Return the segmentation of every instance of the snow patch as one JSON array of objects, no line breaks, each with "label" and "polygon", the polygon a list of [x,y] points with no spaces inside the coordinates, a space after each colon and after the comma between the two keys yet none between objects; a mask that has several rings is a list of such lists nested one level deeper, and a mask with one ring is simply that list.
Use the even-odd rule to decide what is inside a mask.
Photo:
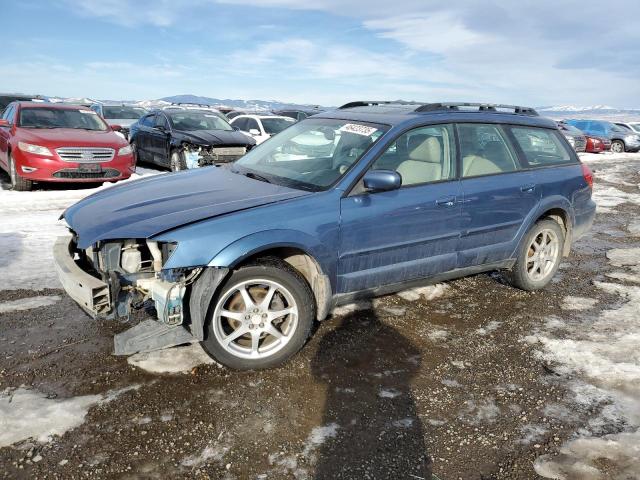
[{"label": "snow patch", "polygon": [[449,288],[449,286],[444,284],[437,284],[433,285],[406,290],[399,292],[397,295],[408,301],[415,301],[420,300],[422,296],[427,302],[444,296]]},{"label": "snow patch", "polygon": [[[576,403],[594,408],[599,407],[601,412],[561,447],[560,455],[555,456],[545,455],[535,460],[534,467],[538,474],[547,478],[579,478],[590,479],[603,478],[604,474],[600,469],[604,463],[614,465],[619,478],[640,478],[640,348],[640,314],[640,286],[628,286],[615,283],[595,282],[596,287],[608,293],[619,295],[624,303],[616,308],[604,310],[588,324],[584,323],[575,326],[561,338],[557,338],[546,332],[537,336],[544,349],[538,354],[543,359],[553,363],[555,372],[578,378],[569,384]],[[626,275],[640,280],[637,268],[640,263],[640,249],[614,249],[606,253],[611,265],[627,268]],[[562,416],[570,412],[544,412],[550,416]]]},{"label": "snow patch", "polygon": [[225,455],[231,447],[215,444],[206,446],[201,452],[190,456],[181,461],[181,465],[188,467],[198,467],[211,461],[222,462]]},{"label": "snow patch", "polygon": [[484,327],[478,328],[476,331],[477,334],[483,336],[489,334],[493,332],[499,328],[501,324],[501,322],[495,321],[491,321]]},{"label": "snow patch", "polygon": [[90,408],[96,405],[110,402],[127,391],[139,388],[139,386],[132,386],[124,389],[112,391],[103,394],[82,396],[65,399],[50,398],[45,394],[22,387],[15,389],[6,389],[0,393],[0,447],[4,447],[29,438],[33,438],[40,442],[49,442],[54,435],[60,435],[82,424]]},{"label": "snow patch", "polygon": [[204,351],[198,343],[194,343],[187,346],[181,346],[149,352],[138,353],[131,356],[127,359],[129,364],[147,371],[151,373],[189,373],[194,368],[200,365],[215,363]]},{"label": "snow patch", "polygon": [[576,311],[587,310],[593,308],[597,304],[598,300],[594,298],[590,298],[574,296],[566,296],[563,300],[561,307],[564,310],[572,310]]},{"label": "snow patch", "polygon": [[607,251],[606,255],[610,263],[614,266],[620,267],[625,266],[634,266],[640,264],[640,248],[630,248],[628,249],[614,249]]},{"label": "snow patch", "polygon": [[21,311],[33,309],[52,305],[61,300],[61,296],[43,296],[29,297],[0,303],[0,313],[6,313],[16,311]]},{"label": "snow patch", "polygon": [[397,397],[401,395],[401,394],[402,393],[397,390],[393,389],[382,389],[378,392],[378,396],[381,398],[387,398],[392,399]]},{"label": "snow patch", "polygon": [[445,330],[441,329],[437,329],[432,331],[427,334],[427,337],[431,340],[435,342],[441,341],[445,341],[448,337],[449,336],[449,332]]},{"label": "snow patch", "polygon": [[460,413],[460,417],[468,423],[476,425],[484,422],[489,423],[494,423],[500,413],[500,410],[491,396],[490,398],[483,399],[478,402],[471,400],[466,401]]},{"label": "snow patch", "polygon": [[323,426],[314,427],[311,432],[305,443],[305,447],[303,453],[304,456],[308,456],[328,439],[336,437],[340,427],[336,422]]}]

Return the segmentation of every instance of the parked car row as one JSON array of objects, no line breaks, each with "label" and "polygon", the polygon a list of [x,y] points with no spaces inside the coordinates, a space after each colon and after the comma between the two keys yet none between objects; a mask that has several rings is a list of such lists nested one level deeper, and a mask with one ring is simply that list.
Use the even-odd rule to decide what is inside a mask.
[{"label": "parked car row", "polygon": [[559,127],[567,137],[567,131],[565,127],[575,127],[585,135],[587,141],[585,148],[587,152],[593,153],[597,153],[610,150],[616,153],[631,152],[636,152],[640,151],[640,123],[614,123],[600,120],[570,119],[559,123]]}]

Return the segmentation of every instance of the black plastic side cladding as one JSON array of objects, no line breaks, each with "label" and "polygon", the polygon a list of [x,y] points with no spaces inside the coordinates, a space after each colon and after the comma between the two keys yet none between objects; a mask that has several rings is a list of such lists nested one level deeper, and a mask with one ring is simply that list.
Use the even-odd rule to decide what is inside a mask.
[{"label": "black plastic side cladding", "polygon": [[190,329],[192,335],[200,341],[204,340],[205,324],[211,301],[220,285],[229,272],[229,269],[223,268],[207,267],[202,272],[192,286],[189,298],[189,314],[191,322]]}]

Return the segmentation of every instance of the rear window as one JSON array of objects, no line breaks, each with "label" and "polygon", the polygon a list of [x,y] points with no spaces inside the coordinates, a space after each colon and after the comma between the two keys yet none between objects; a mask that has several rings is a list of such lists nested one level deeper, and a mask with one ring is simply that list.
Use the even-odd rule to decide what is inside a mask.
[{"label": "rear window", "polygon": [[533,167],[556,165],[575,162],[557,131],[537,128],[515,127],[510,128],[518,144],[522,150],[529,165]]}]

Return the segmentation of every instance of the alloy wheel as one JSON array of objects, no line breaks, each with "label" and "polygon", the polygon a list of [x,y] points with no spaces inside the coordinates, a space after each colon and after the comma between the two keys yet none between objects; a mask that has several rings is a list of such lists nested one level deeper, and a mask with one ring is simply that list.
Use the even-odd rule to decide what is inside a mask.
[{"label": "alloy wheel", "polygon": [[531,280],[536,281],[544,280],[553,270],[556,263],[559,257],[559,247],[560,243],[556,233],[549,229],[543,229],[533,239],[528,249],[527,256],[526,271]]},{"label": "alloy wheel", "polygon": [[293,336],[298,325],[298,307],[291,292],[278,282],[264,279],[256,279],[241,282],[231,287],[218,301],[213,316],[213,332],[218,342],[228,353],[241,358],[262,359],[270,356],[284,348]]},{"label": "alloy wheel", "polygon": [[621,142],[617,141],[614,141],[611,146],[611,150],[615,153],[623,153],[624,151],[624,146]]}]

